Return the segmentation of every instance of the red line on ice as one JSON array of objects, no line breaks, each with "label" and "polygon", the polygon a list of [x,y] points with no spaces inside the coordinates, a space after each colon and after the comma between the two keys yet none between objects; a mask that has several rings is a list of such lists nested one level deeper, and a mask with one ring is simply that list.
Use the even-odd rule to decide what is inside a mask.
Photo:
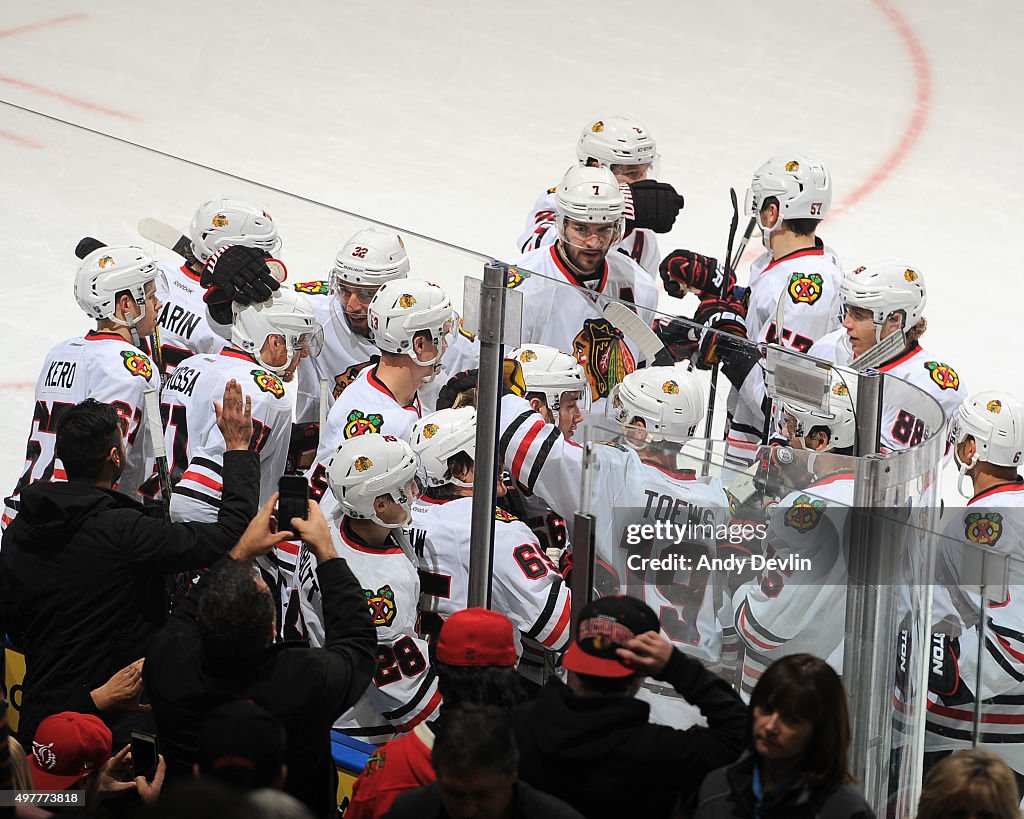
[{"label": "red line on ice", "polygon": [[51,89],[32,84],[16,78],[0,74],[0,82],[15,86],[36,93],[55,98],[72,105],[128,121],[141,122],[140,118],[130,114],[100,105]]},{"label": "red line on ice", "polygon": [[23,146],[38,149],[45,147],[44,145],[35,141],[7,131],[0,130],[0,138],[19,144]]},{"label": "red line on ice", "polygon": [[89,15],[81,14],[70,14],[48,20],[31,23],[4,30],[0,30],[0,37],[5,37],[14,36],[54,25],[86,19]]},{"label": "red line on ice", "polygon": [[36,382],[31,382],[26,381],[22,382],[0,382],[0,390],[11,390],[34,389],[36,385]]}]

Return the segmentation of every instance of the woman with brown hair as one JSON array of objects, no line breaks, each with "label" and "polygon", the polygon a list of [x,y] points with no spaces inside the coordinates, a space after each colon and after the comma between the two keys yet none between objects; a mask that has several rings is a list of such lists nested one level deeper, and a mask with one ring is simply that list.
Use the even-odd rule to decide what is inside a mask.
[{"label": "woman with brown hair", "polygon": [[932,768],[926,779],[918,807],[917,819],[1019,819],[1020,815],[1015,776],[1006,763],[994,753],[975,748],[959,751],[947,757]]},{"label": "woman with brown hair", "polygon": [[808,654],[794,654],[776,661],[763,674],[752,692],[749,708],[750,746],[737,762],[709,773],[700,790],[695,819],[763,819],[813,817],[824,819],[873,819],[874,815],[849,772],[848,755],[850,732],[846,694],[837,673],[823,660]]}]

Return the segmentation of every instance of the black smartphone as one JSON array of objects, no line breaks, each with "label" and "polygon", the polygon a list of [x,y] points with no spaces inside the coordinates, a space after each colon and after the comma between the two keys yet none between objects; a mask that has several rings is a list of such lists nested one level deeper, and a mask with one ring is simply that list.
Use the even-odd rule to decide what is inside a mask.
[{"label": "black smartphone", "polygon": [[146,732],[132,731],[130,735],[132,770],[133,777],[144,776],[148,781],[152,781],[156,774],[158,762],[158,756],[157,739],[155,735]]},{"label": "black smartphone", "polygon": [[279,530],[290,530],[292,518],[306,519],[308,515],[309,485],[305,477],[297,475],[285,475],[280,478],[278,485],[279,496],[277,510],[277,523]]}]

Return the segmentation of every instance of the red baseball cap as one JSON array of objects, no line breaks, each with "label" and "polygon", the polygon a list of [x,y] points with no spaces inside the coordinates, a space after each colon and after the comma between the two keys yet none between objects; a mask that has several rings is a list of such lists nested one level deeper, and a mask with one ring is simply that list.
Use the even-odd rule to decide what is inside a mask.
[{"label": "red baseball cap", "polygon": [[500,613],[481,608],[470,608],[452,614],[443,624],[436,643],[435,656],[438,661],[448,665],[467,667],[514,667],[518,659],[513,624],[508,618]]},{"label": "red baseball cap", "polygon": [[648,631],[659,632],[660,623],[654,611],[642,601],[628,596],[610,596],[597,599],[586,605],[581,612],[574,642],[570,646],[563,659],[563,666],[570,671],[591,676],[609,678],[621,678],[636,673],[618,657],[617,650],[635,637]]},{"label": "red baseball cap", "polygon": [[71,712],[64,712],[48,717],[42,721],[36,731],[29,760],[34,786],[39,791],[58,791],[66,789],[79,780],[82,776],[100,768],[109,760],[112,754],[112,735],[110,730],[97,716]]}]

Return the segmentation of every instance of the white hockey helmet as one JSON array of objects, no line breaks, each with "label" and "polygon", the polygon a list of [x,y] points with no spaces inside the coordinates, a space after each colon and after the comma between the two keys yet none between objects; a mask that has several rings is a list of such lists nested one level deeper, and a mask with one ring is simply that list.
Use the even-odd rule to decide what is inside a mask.
[{"label": "white hockey helmet", "polygon": [[557,412],[561,403],[562,395],[566,392],[577,392],[581,395],[578,401],[581,412],[586,412],[590,409],[591,390],[583,367],[576,358],[553,347],[537,344],[528,344],[511,352],[508,356],[520,362],[527,393],[538,392],[544,395],[546,404],[553,412]]},{"label": "white hockey helmet", "polygon": [[613,419],[626,426],[634,426],[634,419],[642,418],[647,434],[647,441],[669,440],[680,444],[693,436],[698,423],[704,415],[706,403],[704,388],[697,376],[682,365],[646,367],[628,374],[610,393],[606,407],[608,413]]},{"label": "white hockey helmet", "polygon": [[570,220],[581,223],[612,224],[616,226],[613,243],[623,236],[625,225],[624,213],[625,201],[617,181],[609,169],[602,167],[587,167],[578,165],[569,169],[556,189],[556,207],[560,237],[565,240],[565,221]]},{"label": "white hockey helmet", "polygon": [[198,261],[204,263],[221,247],[235,244],[262,249],[272,256],[279,250],[281,243],[276,226],[270,215],[259,206],[241,200],[226,198],[217,198],[204,203],[196,211],[190,223],[189,230],[193,253]]},{"label": "white hockey helmet", "polygon": [[974,439],[977,451],[974,463],[983,462],[1002,467],[1019,467],[1024,449],[1024,402],[1004,390],[991,390],[977,393],[967,398],[959,407],[952,421],[950,439],[953,444],[961,444],[969,434]]},{"label": "white hockey helmet", "polygon": [[471,406],[443,409],[426,415],[414,424],[411,434],[411,447],[419,458],[422,471],[427,477],[427,485],[436,486],[451,483],[461,487],[473,486],[453,478],[448,472],[448,459],[461,452],[475,460],[476,410]]},{"label": "white hockey helmet", "polygon": [[[408,443],[393,436],[368,433],[344,440],[328,462],[327,471],[330,488],[345,514],[353,518],[371,520],[381,526],[392,528],[407,525],[411,519],[411,504],[419,492],[416,477],[419,466],[417,458]],[[386,523],[377,516],[374,506],[375,499],[382,495],[388,495],[406,510],[406,520],[401,523]]]},{"label": "white hockey helmet", "polygon": [[823,219],[829,210],[831,199],[831,176],[821,163],[808,157],[799,155],[783,155],[773,157],[755,172],[746,194],[745,211],[747,215],[756,217],[762,230],[767,230],[760,222],[760,212],[766,199],[773,196],[778,200],[781,219]]},{"label": "white hockey helmet", "polygon": [[[438,366],[445,347],[445,339],[453,332],[455,316],[450,300],[438,285],[422,280],[408,278],[385,283],[374,295],[367,308],[367,317],[372,341],[382,351],[392,353],[406,353],[422,366],[434,365]],[[413,338],[420,331],[427,331],[438,350],[436,357],[430,361],[417,360],[413,349]]]},{"label": "white hockey helmet", "polygon": [[655,141],[639,121],[631,117],[618,115],[592,121],[585,126],[579,138],[577,146],[577,155],[581,164],[586,165],[596,164],[606,167],[613,165],[636,165],[654,162],[657,157]]},{"label": "white hockey helmet", "polygon": [[281,375],[289,368],[290,361],[281,366],[271,366],[262,358],[261,351],[268,336],[283,335],[292,358],[297,353],[305,352],[310,356],[316,356],[322,347],[323,339],[322,329],[316,320],[313,306],[307,297],[283,286],[265,301],[246,305],[233,304],[233,319],[231,333],[232,344],[255,357],[264,368]]},{"label": "white hockey helmet", "polygon": [[[82,310],[90,317],[97,320],[108,319],[126,326],[134,326],[115,317],[117,294],[127,290],[138,305],[143,308],[146,300],[145,288],[148,283],[156,280],[160,272],[150,257],[137,247],[125,246],[106,246],[97,249],[83,259],[76,273],[74,288],[75,298]],[[146,312],[142,309],[139,318]]]},{"label": "white hockey helmet", "polygon": [[911,328],[921,319],[926,303],[926,291],[923,276],[919,270],[901,261],[886,259],[861,266],[846,274],[840,288],[840,293],[845,305],[871,310],[876,328],[876,338],[887,319],[893,312],[901,310],[907,314],[903,325],[904,331]]},{"label": "white hockey helmet", "polygon": [[791,430],[794,435],[802,440],[808,435],[814,427],[825,427],[829,433],[829,441],[822,451],[828,451],[850,447],[855,443],[856,433],[856,420],[853,399],[845,383],[837,379],[831,386],[828,397],[828,408],[824,409],[794,401],[788,400],[783,403],[783,411],[795,420],[795,427]]},{"label": "white hockey helmet", "polygon": [[376,227],[369,227],[359,231],[349,238],[337,255],[331,275],[331,289],[335,289],[340,280],[362,286],[378,286],[390,281],[407,277],[410,269],[410,265],[403,241],[399,235]]}]

